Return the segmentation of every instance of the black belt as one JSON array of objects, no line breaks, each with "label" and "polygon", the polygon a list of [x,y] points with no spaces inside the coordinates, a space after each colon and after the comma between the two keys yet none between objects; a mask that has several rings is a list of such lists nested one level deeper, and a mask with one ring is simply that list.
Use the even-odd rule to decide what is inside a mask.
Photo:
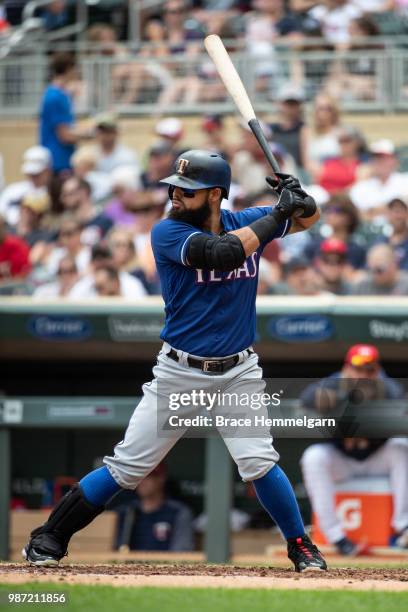
[{"label": "black belt", "polygon": [[[212,359],[204,360],[196,359],[190,356],[186,359],[189,366],[199,369],[206,373],[223,373],[229,370],[237,364],[239,360],[239,354],[223,359]],[[177,353],[172,347],[166,355],[175,361],[179,362],[179,358]],[[254,352],[247,348],[246,352],[248,356]]]}]

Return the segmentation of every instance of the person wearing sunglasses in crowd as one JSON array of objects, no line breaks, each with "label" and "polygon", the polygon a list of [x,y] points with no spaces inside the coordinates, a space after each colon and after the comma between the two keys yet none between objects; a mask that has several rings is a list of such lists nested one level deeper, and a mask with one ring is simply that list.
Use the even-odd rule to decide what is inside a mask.
[{"label": "person wearing sunglasses in crowd", "polygon": [[[304,483],[313,509],[317,517],[320,527],[329,543],[342,555],[353,556],[366,552],[367,548],[363,543],[354,542],[347,537],[335,509],[335,488],[337,484],[356,476],[388,476],[393,497],[393,515],[391,523],[394,533],[391,543],[403,548],[408,548],[408,442],[406,438],[388,438],[378,439],[358,437],[337,437],[332,439],[310,445],[305,451],[301,459]],[[341,406],[352,406],[354,401],[363,401],[388,399],[395,400],[404,398],[404,390],[401,384],[387,375],[381,367],[378,349],[374,345],[357,344],[348,349],[342,369],[328,377],[307,386],[301,394],[300,399],[304,407],[328,416]]]},{"label": "person wearing sunglasses in crowd", "polygon": [[78,269],[74,258],[70,255],[66,255],[59,262],[56,280],[37,287],[33,294],[34,298],[39,299],[69,296],[70,291],[79,279]]},{"label": "person wearing sunglasses in crowd", "polygon": [[408,272],[399,269],[397,257],[392,247],[386,244],[377,244],[370,249],[367,255],[367,272],[364,278],[352,287],[351,293],[355,295],[408,295]]}]

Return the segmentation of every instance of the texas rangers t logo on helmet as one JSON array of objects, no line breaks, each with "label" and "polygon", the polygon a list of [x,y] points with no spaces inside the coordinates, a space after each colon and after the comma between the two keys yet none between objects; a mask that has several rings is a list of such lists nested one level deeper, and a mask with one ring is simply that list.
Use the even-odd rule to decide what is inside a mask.
[{"label": "texas rangers t logo on helmet", "polygon": [[184,174],[186,169],[190,162],[191,161],[182,158],[178,160],[177,169],[176,171],[178,175],[179,174],[183,175]]}]

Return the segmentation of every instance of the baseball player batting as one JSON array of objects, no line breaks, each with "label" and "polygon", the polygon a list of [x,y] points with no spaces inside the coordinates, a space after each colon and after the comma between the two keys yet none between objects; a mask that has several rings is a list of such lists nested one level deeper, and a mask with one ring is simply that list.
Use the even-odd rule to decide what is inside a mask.
[{"label": "baseball player batting", "polygon": [[[22,556],[35,566],[56,566],[67,553],[69,541],[73,534],[86,526],[103,511],[107,502],[122,489],[133,490],[160,463],[184,432],[180,427],[164,435],[158,435],[157,420],[170,406],[163,400],[162,385],[171,380],[172,391],[184,393],[194,389],[225,388],[230,392],[243,388],[250,393],[261,393],[265,386],[257,355],[251,347],[255,337],[256,315],[255,309],[259,259],[265,246],[274,239],[308,229],[318,220],[319,214],[314,200],[304,192],[296,178],[278,173],[277,178],[267,177],[266,181],[279,196],[275,207],[254,207],[235,214],[221,208],[222,199],[228,197],[231,178],[230,166],[219,154],[191,149],[176,160],[175,173],[162,181],[168,185],[172,207],[167,217],[152,229],[152,245],[165,303],[166,320],[161,335],[164,344],[158,355],[153,380],[143,385],[143,397],[132,415],[123,440],[116,445],[113,456],[104,456],[104,466],[87,474],[59,501],[44,524],[33,530]],[[278,464],[279,457],[268,429],[257,437],[229,437],[220,431],[244,481],[252,482],[260,502],[279,527],[287,542],[288,555],[298,572],[328,569],[325,560],[306,534],[295,495],[288,479]]]}]

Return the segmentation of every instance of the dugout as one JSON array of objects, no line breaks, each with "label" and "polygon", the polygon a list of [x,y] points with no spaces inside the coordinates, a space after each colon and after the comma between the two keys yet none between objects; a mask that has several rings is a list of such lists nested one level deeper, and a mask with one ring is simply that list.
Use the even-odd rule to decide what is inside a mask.
[{"label": "dugout", "polygon": [[[34,508],[42,502],[38,479],[51,480],[58,475],[69,475],[78,478],[94,467],[94,462],[108,452],[122,436],[126,423],[141,392],[141,385],[150,378],[155,355],[160,344],[158,338],[163,320],[163,308],[161,298],[149,298],[133,303],[99,299],[97,303],[69,304],[62,302],[35,303],[24,298],[9,298],[0,300],[0,389],[3,395],[0,405],[0,457],[2,489],[0,516],[5,517],[10,494],[23,496],[28,506]],[[340,368],[345,351],[352,343],[369,342],[378,345],[385,370],[394,377],[404,378],[408,353],[408,298],[282,298],[260,297],[258,301],[257,337],[256,345],[266,377],[277,379],[320,378]],[[230,490],[224,486],[232,477],[234,505],[250,513],[256,526],[264,526],[268,521],[248,487],[241,482],[235,469],[227,462],[222,444],[196,439],[185,439],[176,446],[167,458],[171,492],[188,503],[197,514],[203,509],[206,493],[209,515],[215,517],[211,540],[206,543],[213,560],[222,560],[228,548],[228,522],[224,510],[230,500]],[[276,446],[281,455],[281,464],[292,480],[303,511],[307,514],[308,506],[301,481],[298,463],[301,452],[312,440],[284,438],[276,441]],[[4,558],[6,545],[3,524],[0,552]]]}]

